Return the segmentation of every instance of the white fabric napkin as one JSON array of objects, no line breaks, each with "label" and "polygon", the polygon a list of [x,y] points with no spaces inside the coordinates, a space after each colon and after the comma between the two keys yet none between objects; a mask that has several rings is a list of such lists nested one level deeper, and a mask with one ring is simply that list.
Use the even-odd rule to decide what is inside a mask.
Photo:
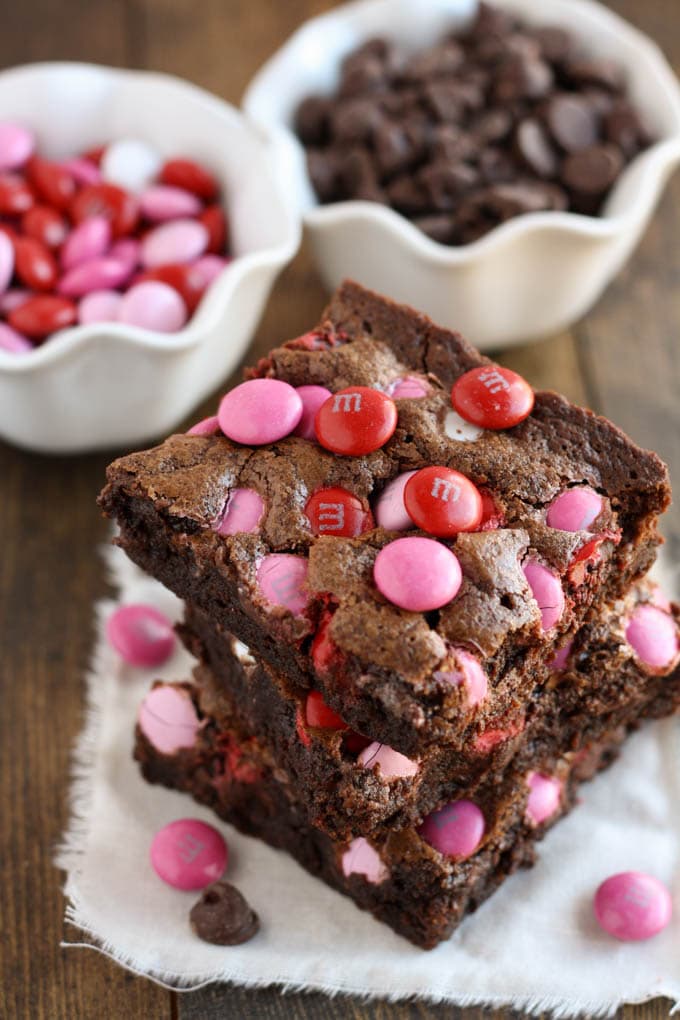
[{"label": "white fabric napkin", "polygon": [[[181,648],[158,673],[123,666],[103,638],[103,623],[116,604],[106,601],[97,606],[98,640],[87,684],[87,719],[74,754],[71,821],[56,862],[66,871],[67,922],[80,930],[64,946],[93,945],[133,971],[178,989],[190,989],[219,980],[257,987],[269,984],[397,999],[416,996],[459,1004],[509,1005],[529,1011],[551,1010],[558,1016],[612,1014],[620,1004],[666,995],[680,1007],[680,724],[674,719],[651,725],[633,737],[614,768],[583,788],[582,804],[540,843],[537,867],[513,877],[445,943],[429,953],[419,950],[301,869],[291,858],[233,830],[186,796],[144,783],[131,756],[136,709],[156,674],[173,681],[189,675],[191,657]],[[189,816],[207,820],[224,832],[230,851],[227,878],[239,887],[261,917],[261,932],[248,944],[226,948],[205,944],[191,933],[187,915],[198,894],[176,891],[159,880],[149,864],[149,847],[155,831],[173,819]],[[644,943],[619,943],[600,931],[592,918],[591,899],[598,884],[611,873],[633,869],[648,871],[669,885],[677,914],[666,931]],[[105,553],[121,602],[147,601],[177,619],[181,604],[163,588],[137,571],[118,550]]]}]

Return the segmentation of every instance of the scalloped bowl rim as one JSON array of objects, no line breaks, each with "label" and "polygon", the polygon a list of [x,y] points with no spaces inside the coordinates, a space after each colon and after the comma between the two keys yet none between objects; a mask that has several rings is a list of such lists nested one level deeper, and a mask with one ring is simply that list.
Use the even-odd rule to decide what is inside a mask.
[{"label": "scalloped bowl rim", "polygon": [[[198,346],[207,331],[216,324],[222,310],[243,279],[254,270],[283,265],[295,254],[299,246],[301,227],[280,192],[270,166],[267,170],[271,178],[273,199],[280,204],[286,222],[287,240],[260,250],[235,256],[208,288],[203,299],[185,327],[175,333],[164,333],[116,322],[107,322],[77,325],[58,332],[38,347],[23,353],[10,353],[0,349],[0,371],[11,373],[29,373],[73,354],[104,335],[115,338],[131,347],[170,355]],[[176,75],[153,71],[134,70],[78,61],[45,61],[13,66],[0,71],[0,87],[5,77],[31,69],[54,71],[89,69],[111,78],[168,83],[194,94],[195,98],[213,107],[215,113],[251,133],[263,150],[263,158],[267,157],[266,148],[258,130],[239,109],[202,88]]]},{"label": "scalloped bowl rim", "polygon": [[[357,218],[384,226],[395,236],[410,244],[412,251],[435,263],[454,266],[473,263],[481,259],[493,248],[507,244],[525,235],[546,230],[558,230],[575,235],[603,240],[615,237],[624,225],[635,220],[638,214],[638,203],[632,203],[625,209],[595,217],[567,211],[548,211],[522,214],[495,227],[482,237],[468,244],[452,246],[438,242],[427,236],[407,218],[389,206],[365,200],[346,200],[327,204],[316,203],[301,210],[304,225],[322,229]],[[640,196],[655,189],[659,179],[670,165],[680,162],[680,84],[660,47],[654,40],[616,13],[595,0],[569,0],[577,22],[581,10],[600,19],[642,51],[655,66],[658,82],[677,121],[676,130],[655,142],[636,156],[627,166],[608,197],[608,206],[612,203],[623,180],[633,167],[641,173],[636,191]],[[295,134],[288,126],[262,119],[257,110],[259,96],[271,71],[308,36],[324,30],[329,25],[351,19],[360,8],[386,6],[385,0],[353,0],[309,19],[299,26],[258,71],[247,87],[242,104],[243,109],[271,140],[278,139],[304,159],[304,149]],[[501,0],[501,6],[516,6],[512,0]],[[551,7],[548,1],[541,10]],[[577,24],[573,34],[579,34]]]}]

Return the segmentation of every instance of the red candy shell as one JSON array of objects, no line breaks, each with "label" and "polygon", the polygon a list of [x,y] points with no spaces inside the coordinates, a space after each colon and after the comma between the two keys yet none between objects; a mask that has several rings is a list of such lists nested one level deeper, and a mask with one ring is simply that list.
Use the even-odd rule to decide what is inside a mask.
[{"label": "red candy shell", "polygon": [[35,203],[34,193],[24,179],[18,175],[6,173],[0,175],[0,214],[9,215],[20,215],[28,211]]},{"label": "red candy shell", "polygon": [[534,393],[528,383],[519,375],[509,369],[494,365],[484,365],[466,372],[454,383],[451,393],[451,400],[454,410],[467,421],[484,428],[498,430],[513,427],[528,417],[534,405]]},{"label": "red candy shell", "polygon": [[72,202],[70,210],[72,218],[76,224],[90,217],[101,216],[108,218],[111,222],[113,235],[119,237],[132,233],[137,224],[139,212],[136,199],[121,188],[111,183],[99,183],[84,187]]},{"label": "red candy shell", "polygon": [[310,691],[307,697],[305,709],[306,722],[308,726],[325,729],[340,730],[348,729],[347,723],[335,712],[327,705],[319,691]]},{"label": "red candy shell", "polygon": [[315,428],[318,441],[325,448],[340,455],[359,456],[377,450],[387,442],[395,431],[398,416],[396,406],[392,400],[379,390],[361,386],[353,386],[335,393],[320,407],[315,419]]},{"label": "red candy shell", "polygon": [[150,280],[166,283],[177,291],[183,299],[190,313],[194,311],[207,288],[204,275],[189,263],[182,264],[176,263],[157,267],[146,271],[136,276],[134,282],[138,283]]},{"label": "red candy shell", "polygon": [[76,305],[66,298],[54,295],[42,294],[29,299],[11,311],[8,317],[9,324],[16,330],[36,340],[42,339],[55,331],[74,325],[77,319],[77,312]]},{"label": "red candy shell", "polygon": [[209,238],[206,252],[210,254],[222,254],[225,252],[227,239],[227,224],[225,215],[223,210],[220,205],[215,204],[207,208],[200,213],[197,218],[207,229]]},{"label": "red candy shell", "polygon": [[61,165],[33,156],[26,165],[26,174],[29,181],[35,190],[46,203],[58,209],[67,209],[76,194],[76,182],[70,173]]},{"label": "red candy shell", "polygon": [[192,160],[180,158],[176,158],[167,161],[162,168],[159,177],[159,181],[164,184],[183,188],[206,200],[210,200],[217,196],[218,186],[216,179],[210,172],[200,165]]},{"label": "red candy shell", "polygon": [[360,499],[347,490],[337,487],[319,490],[310,497],[303,511],[309,520],[312,532],[316,535],[329,535],[347,537],[354,537],[374,527],[374,522],[371,513],[365,509]]},{"label": "red candy shell", "polygon": [[478,489],[467,477],[456,471],[445,467],[433,466],[418,470],[408,481],[404,490],[404,504],[407,512],[416,525],[429,533],[439,537],[447,537],[462,532],[475,530],[481,521],[483,508],[482,499]]},{"label": "red candy shell", "polygon": [[14,240],[15,260],[15,272],[23,284],[31,289],[39,291],[52,291],[56,284],[58,276],[58,269],[56,261],[47,247],[39,241],[30,237],[18,237]]},{"label": "red candy shell", "polygon": [[40,242],[49,248],[58,248],[64,241],[68,233],[68,226],[62,215],[56,210],[49,206],[43,205],[36,205],[25,213],[21,222],[21,228],[24,234]]}]

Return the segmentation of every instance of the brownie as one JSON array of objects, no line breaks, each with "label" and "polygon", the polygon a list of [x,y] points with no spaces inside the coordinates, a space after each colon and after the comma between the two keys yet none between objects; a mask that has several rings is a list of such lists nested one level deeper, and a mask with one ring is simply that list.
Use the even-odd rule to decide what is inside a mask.
[{"label": "brownie", "polygon": [[[100,506],[120,524],[119,543],[136,563],[231,632],[295,689],[316,688],[350,726],[406,754],[418,754],[432,744],[452,741],[469,728],[469,715],[457,689],[441,676],[458,668],[460,650],[474,655],[485,672],[490,694],[475,713],[480,730],[526,701],[544,673],[544,663],[596,604],[617,599],[650,565],[659,541],[655,520],[671,500],[666,469],[655,455],[641,450],[611,423],[551,392],[536,392],[532,414],[513,428],[473,430],[451,410],[449,389],[465,371],[492,364],[458,335],[438,327],[421,314],[346,281],[334,295],[318,329],[271,352],[249,375],[324,387],[333,392],[358,384],[390,392],[399,380],[415,380],[425,396],[394,400],[399,416],[394,434],[379,450],[360,456],[340,456],[294,434],[266,446],[246,447],[218,434],[173,436],[157,448],[121,458],[110,466]],[[348,490],[368,509],[397,475],[430,465],[447,466],[470,478],[492,505],[482,529],[446,540],[462,567],[463,582],[455,599],[434,612],[407,612],[388,601],[374,586],[372,570],[378,552],[401,534],[376,526],[352,539],[313,533],[304,511],[309,496],[327,485]],[[304,559],[306,608],[294,613],[267,600],[257,581],[258,564],[275,552],[291,554]],[[586,485],[602,497],[601,513],[587,529],[569,532],[547,526],[546,512],[553,500],[567,489]],[[533,561],[560,578],[565,610],[547,632],[522,568]],[[224,535],[217,532],[231,492],[253,489],[264,502],[266,514],[255,532]]]},{"label": "brownie", "polygon": [[437,242],[449,245],[471,243],[510,218],[533,212],[566,210],[591,215],[600,214],[612,187],[628,162],[651,143],[651,136],[628,96],[622,67],[608,59],[583,54],[588,41],[576,39],[559,26],[523,24],[502,10],[482,4],[472,24],[462,34],[445,36],[420,52],[404,53],[388,39],[371,39],[344,57],[338,69],[338,85],[332,93],[306,96],[296,109],[292,125],[306,151],[308,176],[321,204],[358,199],[389,205]]},{"label": "brownie", "polygon": [[[159,752],[138,729],[135,754],[146,780],[187,792],[240,830],[288,851],[299,863],[417,945],[429,949],[448,937],[464,916],[477,908],[513,871],[534,863],[535,845],[550,825],[574,806],[579,784],[612,761],[629,731],[638,727],[643,718],[666,714],[677,702],[680,673],[667,680],[656,678],[657,694],[644,705],[634,700],[626,715],[618,715],[598,741],[577,751],[537,751],[529,769],[513,767],[479,785],[469,796],[483,817],[483,833],[477,847],[467,859],[455,859],[435,848],[430,830],[409,827],[379,836],[338,842],[310,824],[305,806],[297,799],[290,778],[262,739],[237,728],[221,729],[211,717],[204,715],[198,744],[171,754]],[[532,818],[529,796],[531,777],[536,774],[558,785],[559,794],[548,817]],[[188,683],[179,686],[200,710],[202,691]]]},{"label": "brownie", "polygon": [[[291,688],[286,678],[258,663],[245,646],[194,606],[186,606],[185,622],[179,629],[186,647],[208,668],[199,668],[193,677],[202,711],[226,729],[235,722],[264,741],[288,776],[297,801],[305,808],[310,822],[337,840],[417,824],[427,813],[456,798],[491,774],[499,774],[511,761],[516,769],[547,749],[577,750],[599,740],[616,719],[627,719],[634,704],[644,707],[666,692],[668,712],[680,705],[680,679],[667,676],[680,670],[677,658],[662,669],[645,666],[626,639],[626,622],[639,606],[653,605],[659,592],[644,581],[624,599],[605,609],[580,629],[561,653],[564,661],[552,664],[547,682],[537,685],[526,703],[515,706],[515,712],[480,726],[471,712],[468,727],[454,743],[430,747],[417,762],[397,759],[393,775],[385,777],[381,765],[370,765],[379,747],[369,735],[357,734],[336,717],[307,713],[307,694]],[[676,622],[680,619],[680,609],[672,607]]]}]

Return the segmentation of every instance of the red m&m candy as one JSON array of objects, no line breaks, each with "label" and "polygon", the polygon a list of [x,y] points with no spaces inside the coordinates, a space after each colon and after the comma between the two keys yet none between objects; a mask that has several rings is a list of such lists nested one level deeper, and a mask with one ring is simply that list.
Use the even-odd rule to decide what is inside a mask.
[{"label": "red m&m candy", "polygon": [[483,428],[499,430],[512,427],[520,423],[530,414],[534,404],[534,391],[521,376],[509,369],[494,365],[484,365],[464,373],[452,386],[451,399],[454,410],[465,420]]},{"label": "red m&m candy", "polygon": [[360,499],[347,490],[337,487],[317,490],[307,502],[304,512],[309,520],[313,534],[318,535],[330,535],[346,537],[354,537],[374,527],[373,515],[365,509]]},{"label": "red m&m candy", "polygon": [[394,433],[397,422],[397,410],[394,401],[378,390],[362,386],[354,386],[335,393],[320,407],[315,420],[315,428],[318,442],[328,450],[341,455],[358,456],[370,453],[382,447]]},{"label": "red m&m candy", "polygon": [[71,216],[76,224],[92,216],[103,216],[110,220],[114,236],[119,237],[132,233],[137,224],[139,209],[136,199],[122,188],[110,183],[98,183],[83,188],[76,196],[70,207]]},{"label": "red m&m candy", "polygon": [[31,237],[17,237],[14,242],[15,260],[15,272],[23,284],[33,290],[45,291],[52,290],[56,283],[58,275],[58,268],[54,257],[48,248],[39,241]]},{"label": "red m&m candy", "polygon": [[476,487],[468,478],[456,471],[445,467],[431,466],[418,471],[408,481],[404,490],[404,503],[409,515],[417,526],[439,537],[451,536],[461,532],[474,530],[481,523],[483,507],[481,495]]},{"label": "red m&m candy", "polygon": [[348,729],[347,723],[327,705],[319,691],[309,691],[305,706],[305,718],[308,726],[325,729],[338,730]]},{"label": "red m&m candy", "polygon": [[28,179],[40,196],[50,205],[58,209],[66,209],[71,202],[76,192],[76,183],[70,172],[58,163],[48,161],[35,156],[28,163],[26,169]]},{"label": "red m&m candy", "polygon": [[41,294],[28,299],[9,313],[8,321],[12,328],[34,339],[39,340],[58,330],[73,325],[77,319],[77,310],[75,304],[67,298],[49,294]]},{"label": "red m&m candy", "polygon": [[162,167],[159,177],[160,182],[164,184],[182,188],[206,200],[210,200],[216,196],[218,189],[217,182],[210,172],[193,160],[180,158],[176,158],[167,161]]}]

